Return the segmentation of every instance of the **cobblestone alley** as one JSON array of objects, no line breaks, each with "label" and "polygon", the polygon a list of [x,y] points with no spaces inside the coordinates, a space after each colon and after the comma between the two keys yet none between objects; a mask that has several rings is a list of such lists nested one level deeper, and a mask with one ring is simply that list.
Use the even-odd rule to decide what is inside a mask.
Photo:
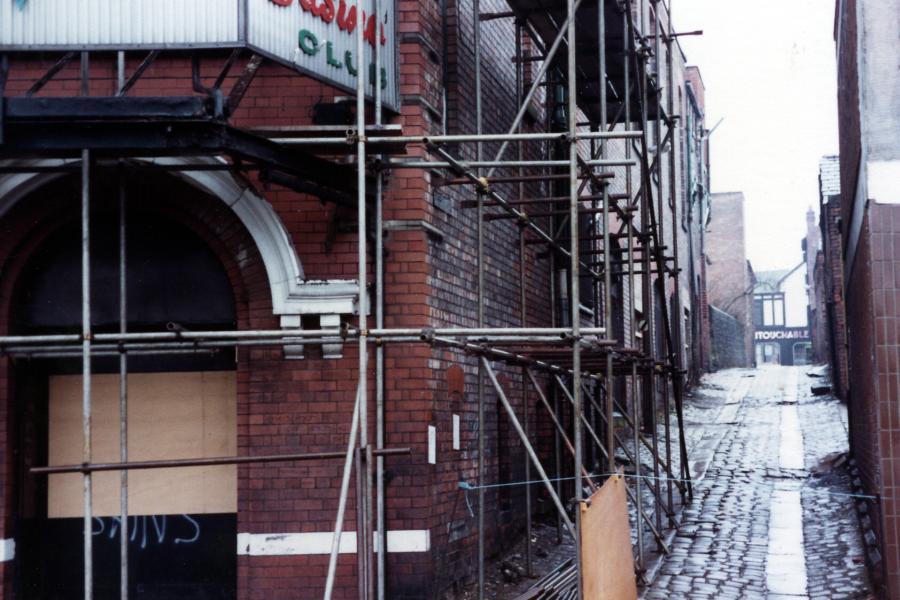
[{"label": "cobblestone alley", "polygon": [[671,553],[660,565],[657,578],[644,593],[646,599],[669,598],[766,598],[771,600],[794,598],[870,598],[872,593],[863,561],[864,549],[843,456],[847,449],[846,407],[830,395],[814,396],[809,388],[826,381],[814,367],[767,367],[755,370],[731,370],[712,375],[706,380],[712,393],[724,401],[704,413],[716,415],[703,426],[704,434],[693,453],[699,483],[695,487],[695,502],[684,511],[684,522],[671,546]]}]

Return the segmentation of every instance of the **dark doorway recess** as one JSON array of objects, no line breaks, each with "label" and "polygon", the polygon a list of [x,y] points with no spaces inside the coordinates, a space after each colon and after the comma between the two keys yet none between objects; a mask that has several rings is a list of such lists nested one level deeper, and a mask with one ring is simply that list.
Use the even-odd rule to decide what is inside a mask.
[{"label": "dark doorway recess", "polygon": [[[169,189],[170,197],[188,198],[199,193],[173,180],[161,178],[150,187],[130,191],[127,224],[128,331],[164,331],[170,321],[190,330],[234,329],[236,325],[234,290],[223,265],[203,240],[188,227],[146,208],[150,195]],[[48,464],[50,385],[52,376],[82,373],[79,358],[17,359],[10,389],[15,394],[16,444],[16,598],[69,599],[83,595],[83,519],[48,517],[48,479],[28,474],[29,467]],[[129,517],[129,597],[144,600],[171,599],[225,600],[236,598],[236,513],[140,514]],[[72,217],[51,234],[31,257],[16,285],[10,316],[14,334],[80,332],[81,306],[80,226],[76,200],[72,200]],[[119,326],[119,260],[118,217],[113,191],[98,183],[91,218],[91,254],[92,322],[95,332],[116,332]],[[119,598],[119,517],[105,516],[93,518],[94,597],[100,600]],[[210,353],[128,356],[128,373],[156,373],[235,370],[235,354],[231,348]],[[94,374],[118,373],[118,356],[95,358],[91,363]]]}]

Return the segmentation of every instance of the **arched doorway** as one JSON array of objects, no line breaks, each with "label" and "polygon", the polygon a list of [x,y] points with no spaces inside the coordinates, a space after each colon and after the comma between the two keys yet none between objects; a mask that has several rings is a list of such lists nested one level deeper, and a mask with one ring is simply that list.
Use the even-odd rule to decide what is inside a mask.
[{"label": "arched doorway", "polygon": [[[24,598],[79,598],[83,583],[81,475],[55,475],[48,478],[29,475],[30,466],[80,463],[81,358],[63,353],[15,361],[12,387],[16,426],[16,596]],[[235,598],[237,481],[235,466],[139,471],[129,475],[129,581],[131,598]],[[157,178],[165,183],[130,191],[127,219],[128,331],[161,331],[171,322],[187,329],[235,329],[237,320],[234,287],[222,262],[194,229],[153,206],[160,193],[186,194],[186,186],[170,178]],[[213,353],[129,354],[128,448],[130,461],[236,455],[236,391],[234,351],[225,348]],[[77,201],[73,196],[70,215],[67,206],[24,265],[15,285],[10,310],[11,334],[79,331],[80,327],[80,230]],[[117,331],[119,318],[117,211],[113,186],[99,176],[93,190],[91,256],[92,324],[95,332]],[[93,552],[95,599],[119,597],[119,473],[95,474]],[[93,358],[93,444],[95,461],[118,461],[118,355]],[[64,179],[39,189],[42,197],[71,193]]]}]

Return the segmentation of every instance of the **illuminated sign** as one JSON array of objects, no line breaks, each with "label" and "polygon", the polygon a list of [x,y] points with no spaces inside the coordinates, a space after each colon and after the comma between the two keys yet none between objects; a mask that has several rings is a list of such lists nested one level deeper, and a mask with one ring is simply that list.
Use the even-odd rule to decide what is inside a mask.
[{"label": "illuminated sign", "polygon": [[[10,0],[0,0],[0,51],[174,49],[247,47],[275,61],[352,92],[359,76],[365,76],[367,94],[372,95],[376,80],[381,87],[385,105],[395,108],[399,106],[396,49],[395,0],[379,0],[377,16],[371,9],[371,1],[362,0],[362,9],[349,0],[196,0],[166,3],[163,10],[159,0],[51,0],[29,1],[20,6]],[[363,27],[365,56],[357,57],[357,27]],[[376,44],[380,47],[382,70],[375,74],[374,51]]]},{"label": "illuminated sign", "polygon": [[791,329],[784,329],[764,331],[755,331],[755,341],[799,340],[806,340],[810,339],[809,330],[805,328],[793,328]]}]

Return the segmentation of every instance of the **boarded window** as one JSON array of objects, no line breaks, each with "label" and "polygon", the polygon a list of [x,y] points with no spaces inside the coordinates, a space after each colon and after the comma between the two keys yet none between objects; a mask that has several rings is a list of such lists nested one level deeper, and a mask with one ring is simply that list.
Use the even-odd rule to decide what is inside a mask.
[{"label": "boarded window", "polygon": [[[231,456],[236,455],[236,373],[225,371],[142,373],[128,375],[128,461]],[[237,504],[236,466],[188,467],[132,471],[129,475],[129,514],[141,515],[235,513]],[[73,375],[55,375],[49,380],[49,427],[48,455],[50,465],[82,463],[82,377]],[[119,379],[117,374],[92,376],[92,434],[93,462],[119,462]],[[48,513],[49,518],[80,517],[83,513],[82,476],[78,473],[49,476]],[[95,517],[119,515],[119,472],[98,472],[93,477],[93,504]]]}]

